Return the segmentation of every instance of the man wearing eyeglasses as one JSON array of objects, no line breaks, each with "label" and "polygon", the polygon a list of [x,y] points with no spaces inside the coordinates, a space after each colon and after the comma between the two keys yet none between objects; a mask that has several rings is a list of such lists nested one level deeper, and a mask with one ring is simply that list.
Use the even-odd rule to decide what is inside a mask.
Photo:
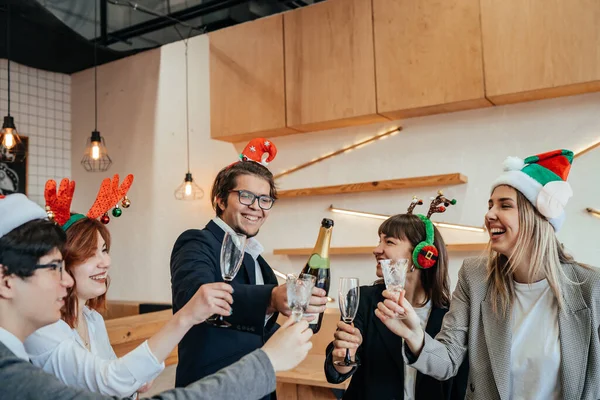
[{"label": "man wearing eyeglasses", "polygon": [[[256,238],[261,227],[267,219],[277,198],[277,193],[272,173],[264,166],[254,161],[241,161],[225,168],[218,173],[212,188],[212,203],[217,215],[201,230],[189,230],[180,235],[174,246],[171,257],[171,277],[173,306],[174,313],[185,304],[202,284],[222,281],[220,266],[220,252],[225,232],[245,234],[248,238],[242,266],[232,282],[233,290],[232,316],[225,318],[232,326],[228,328],[215,327],[207,324],[198,325],[191,329],[179,344],[178,353],[179,360],[176,376],[176,386],[182,386],[225,367],[262,345],[277,327],[276,322],[278,312],[288,316],[292,314],[287,304],[286,285],[279,286],[273,271],[261,255],[263,248]],[[319,313],[325,311],[326,293],[315,287],[307,313]]]}]

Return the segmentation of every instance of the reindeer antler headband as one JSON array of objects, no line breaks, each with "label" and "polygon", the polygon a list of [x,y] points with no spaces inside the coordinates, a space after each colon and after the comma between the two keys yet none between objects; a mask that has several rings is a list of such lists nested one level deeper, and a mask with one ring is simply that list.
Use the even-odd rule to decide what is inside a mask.
[{"label": "reindeer antler headband", "polygon": [[[430,218],[433,213],[445,213],[447,206],[457,204],[455,199],[450,200],[445,197],[440,189],[437,196],[431,198],[431,202],[427,216],[416,214],[425,225],[426,239],[422,241],[414,248],[412,256],[413,264],[420,269],[427,269],[436,265],[438,258],[439,252],[434,243],[434,226]],[[422,205],[424,201],[414,196],[406,213],[411,215],[416,205]]]},{"label": "reindeer antler headband", "polygon": [[75,214],[71,215],[70,209],[75,188],[75,182],[65,178],[61,182],[57,192],[55,180],[47,180],[45,189],[46,210],[49,218],[59,224],[65,231],[75,222],[86,217],[95,219],[101,216],[100,221],[104,224],[108,224],[110,220],[108,212],[112,207],[112,215],[115,217],[120,217],[122,213],[119,202],[123,208],[129,208],[132,202],[127,198],[127,194],[133,182],[133,175],[127,175],[119,186],[119,175],[115,174],[112,179],[106,178],[102,182],[96,199],[86,215],[80,214]]}]

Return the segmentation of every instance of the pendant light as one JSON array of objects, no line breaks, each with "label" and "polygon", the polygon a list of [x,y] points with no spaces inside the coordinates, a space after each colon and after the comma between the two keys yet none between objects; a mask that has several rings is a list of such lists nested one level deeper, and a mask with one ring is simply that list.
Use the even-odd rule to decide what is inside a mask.
[{"label": "pendant light", "polygon": [[186,119],[187,141],[187,172],[185,175],[184,181],[178,186],[174,193],[176,200],[198,200],[202,199],[204,195],[204,191],[194,182],[190,168],[189,143],[189,104],[188,81],[188,39],[184,39],[185,49],[185,73],[186,105]]},{"label": "pendant light", "polygon": [[[97,89],[97,39],[94,42],[94,85],[95,107],[95,128],[92,132],[91,137],[87,139],[85,151],[81,163],[85,170],[89,172],[103,172],[108,170],[112,163],[112,161],[108,154],[104,139],[100,134],[97,128],[98,122]],[[97,0],[95,0],[94,17],[94,37],[97,38]]]},{"label": "pendant light", "polygon": [[21,139],[15,126],[14,119],[10,114],[10,36],[10,23],[11,15],[9,2],[6,10],[7,14],[6,33],[7,69],[8,85],[8,109],[7,116],[5,116],[0,134],[0,162],[7,163],[21,162],[25,160],[27,153],[25,146]]}]

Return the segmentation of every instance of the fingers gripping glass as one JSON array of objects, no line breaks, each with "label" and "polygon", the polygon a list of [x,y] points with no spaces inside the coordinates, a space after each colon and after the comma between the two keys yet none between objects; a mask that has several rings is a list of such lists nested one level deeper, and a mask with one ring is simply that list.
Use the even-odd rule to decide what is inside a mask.
[{"label": "fingers gripping glass", "polygon": [[288,302],[289,306],[292,311],[292,317],[295,322],[299,322],[302,318],[309,304],[312,293],[312,290],[316,282],[316,277],[309,274],[301,274],[297,277],[292,274],[288,274],[286,278],[286,286]]},{"label": "fingers gripping glass", "polygon": [[258,204],[261,209],[266,210],[271,209],[274,204],[275,200],[271,197],[263,195],[259,196],[249,191],[243,190],[231,190],[228,192],[234,192],[238,193],[238,198],[240,203],[247,206],[251,206],[258,198]]},{"label": "fingers gripping glass", "polygon": [[[246,243],[246,236],[242,234],[232,234],[225,232],[220,254],[220,265],[222,277],[225,282],[230,283],[234,279],[240,268],[244,257],[244,251]],[[229,327],[232,325],[224,320],[223,316],[215,314],[205,321],[209,324],[220,327]]]},{"label": "fingers gripping glass", "polygon": [[39,264],[34,266],[35,269],[50,269],[54,271],[58,271],[60,280],[62,281],[63,279],[64,263],[64,261],[59,261],[61,262],[55,262],[47,264]]},{"label": "fingers gripping glass", "polygon": [[[339,285],[339,306],[342,318],[343,321],[347,324],[351,324],[355,318],[358,308],[360,298],[359,279],[357,278],[347,278],[341,277]],[[350,351],[347,347],[344,360],[340,361],[335,361],[334,364],[338,366],[356,366],[360,363],[351,360]]]},{"label": "fingers gripping glass", "polygon": [[[408,259],[391,260],[387,259],[385,260],[380,260],[380,263],[384,277],[386,288],[389,292],[401,295],[405,287],[408,264]],[[397,318],[404,320],[405,316],[398,315]]]}]

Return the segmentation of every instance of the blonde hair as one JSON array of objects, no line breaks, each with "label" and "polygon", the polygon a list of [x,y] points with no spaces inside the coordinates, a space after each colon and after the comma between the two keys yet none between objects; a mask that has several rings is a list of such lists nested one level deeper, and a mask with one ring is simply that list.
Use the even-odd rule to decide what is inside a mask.
[{"label": "blonde hair", "polygon": [[504,318],[514,298],[514,284],[513,275],[517,266],[526,261],[530,264],[529,277],[530,281],[543,274],[547,280],[560,308],[563,306],[562,289],[559,278],[559,274],[564,274],[561,264],[577,264],[586,268],[590,267],[575,262],[573,258],[565,252],[563,247],[556,237],[554,229],[547,219],[538,212],[522,193],[515,189],[517,196],[517,206],[519,222],[519,230],[516,245],[510,257],[498,253],[489,248],[489,252],[487,266],[490,298],[494,312],[499,315],[498,304],[500,302],[502,315]]}]

